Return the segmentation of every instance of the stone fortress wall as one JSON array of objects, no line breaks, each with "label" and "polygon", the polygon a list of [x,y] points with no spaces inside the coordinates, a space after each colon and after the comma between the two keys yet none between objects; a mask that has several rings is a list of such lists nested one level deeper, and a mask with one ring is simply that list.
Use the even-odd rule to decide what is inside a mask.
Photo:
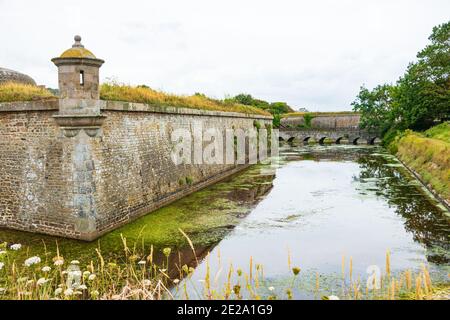
[{"label": "stone fortress wall", "polygon": [[[324,129],[334,129],[338,130],[342,129],[351,130],[358,130],[360,122],[360,115],[356,113],[353,114],[349,112],[350,113],[338,113],[331,115],[322,115],[318,114],[313,116],[310,125],[310,129],[315,129],[319,130]],[[297,129],[302,127],[306,125],[305,119],[302,115],[297,117],[289,117],[281,119],[281,127],[288,129]]]},{"label": "stone fortress wall", "polygon": [[92,240],[104,233],[166,204],[213,183],[246,167],[245,165],[207,165],[175,165],[170,156],[173,145],[169,133],[178,128],[192,129],[194,124],[199,124],[206,128],[226,129],[224,128],[246,129],[253,128],[255,120],[263,124],[271,124],[271,117],[232,113],[170,108],[160,109],[141,104],[114,102],[100,102],[101,113],[105,118],[99,135],[91,137],[81,129],[75,137],[64,135],[54,116],[58,114],[58,101],[5,103],[0,105],[0,227],[4,227],[86,240]]},{"label": "stone fortress wall", "polygon": [[76,36],[74,45],[60,56],[52,60],[58,68],[60,98],[48,101],[0,103],[0,227],[87,240],[93,240],[105,233],[186,195],[218,181],[246,167],[246,164],[190,164],[176,165],[171,158],[173,147],[170,134],[177,129],[188,129],[192,136],[194,128],[199,125],[204,129],[252,129],[256,126],[272,125],[272,117],[267,116],[166,107],[158,107],[134,103],[103,101],[99,100],[99,70],[104,61],[97,58],[81,44],[81,37]]}]

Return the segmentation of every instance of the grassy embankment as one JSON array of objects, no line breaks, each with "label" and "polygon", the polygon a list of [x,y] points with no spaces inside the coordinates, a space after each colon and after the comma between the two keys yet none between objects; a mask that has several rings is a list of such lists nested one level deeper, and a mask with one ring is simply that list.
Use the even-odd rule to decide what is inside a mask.
[{"label": "grassy embankment", "polygon": [[423,133],[419,133],[408,130],[396,138],[389,146],[390,150],[397,155],[397,157],[418,174],[424,182],[437,192],[447,203],[450,203],[450,122],[446,122],[428,130]]},{"label": "grassy embankment", "polygon": [[0,84],[0,102],[30,101],[54,99],[56,98],[51,92],[44,88],[32,85],[21,84],[17,83],[8,82],[6,83]]},{"label": "grassy embankment", "polygon": [[189,96],[180,96],[157,91],[150,88],[141,86],[137,87],[110,83],[103,83],[101,87],[100,95],[102,100],[123,101],[130,102],[143,103],[158,106],[165,106],[215,111],[236,112],[251,114],[258,114],[267,116],[271,116],[271,114],[261,109],[255,107],[232,103],[225,102],[221,100],[212,99],[200,94]]},{"label": "grassy embankment", "polygon": [[[272,115],[268,112],[255,107],[213,99],[207,97],[203,95],[182,96],[160,92],[144,86],[133,86],[110,83],[103,83],[100,89],[100,99],[105,100],[132,102],[149,104],[154,106],[187,108],[205,110],[231,112],[237,112],[249,114],[258,114],[268,116]],[[37,86],[14,83],[6,83],[0,85],[0,102],[29,101],[52,99],[56,97],[51,92],[46,89]]]}]

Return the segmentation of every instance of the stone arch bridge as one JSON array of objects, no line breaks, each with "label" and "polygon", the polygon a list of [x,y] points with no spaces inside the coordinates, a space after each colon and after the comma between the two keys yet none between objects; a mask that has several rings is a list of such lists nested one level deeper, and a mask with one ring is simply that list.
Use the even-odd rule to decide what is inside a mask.
[{"label": "stone arch bridge", "polygon": [[306,143],[312,141],[322,144],[328,139],[332,140],[334,143],[339,144],[344,141],[353,144],[358,144],[365,143],[371,145],[379,142],[378,134],[371,134],[363,130],[337,129],[324,129],[320,130],[316,129],[297,129],[293,130],[281,129],[279,133],[279,141],[296,142],[302,142]]},{"label": "stone arch bridge", "polygon": [[375,133],[369,133],[368,131],[360,129],[360,114],[352,112],[347,112],[334,112],[296,113],[281,119],[279,137],[280,141],[296,142],[305,142],[314,141],[320,143],[324,143],[326,139],[331,139],[334,143],[339,144],[343,142],[354,144],[363,143],[370,144],[374,144],[378,142],[379,135]]}]

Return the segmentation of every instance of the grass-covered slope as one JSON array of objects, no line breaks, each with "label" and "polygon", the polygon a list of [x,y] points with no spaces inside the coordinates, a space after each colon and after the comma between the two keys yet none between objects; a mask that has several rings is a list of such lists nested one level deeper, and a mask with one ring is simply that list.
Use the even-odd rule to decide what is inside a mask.
[{"label": "grass-covered slope", "polygon": [[10,82],[0,84],[0,102],[30,101],[54,99],[55,97],[51,92],[44,88],[32,85],[23,84]]},{"label": "grass-covered slope", "polygon": [[437,192],[441,195],[443,199],[450,203],[450,123],[446,122],[430,129],[422,134],[408,130],[389,145],[391,148],[404,163],[420,175],[423,181],[431,186]]},{"label": "grass-covered slope", "polygon": [[269,116],[272,114],[259,108],[233,103],[229,103],[219,100],[212,99],[200,94],[198,94],[191,96],[180,96],[157,91],[144,86],[133,86],[109,83],[105,83],[101,85],[100,95],[102,100],[123,101],[150,104],[156,106],[167,106],[187,108],[216,111],[237,112],[251,114],[257,114]]}]

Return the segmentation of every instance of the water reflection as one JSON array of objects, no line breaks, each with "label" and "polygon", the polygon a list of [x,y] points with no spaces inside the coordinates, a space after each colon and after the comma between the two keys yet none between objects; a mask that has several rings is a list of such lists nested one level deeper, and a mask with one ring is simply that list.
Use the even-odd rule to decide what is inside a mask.
[{"label": "water reflection", "polygon": [[450,232],[448,221],[446,217],[436,205],[436,201],[425,196],[419,182],[413,178],[401,164],[394,158],[384,154],[379,154],[375,153],[368,156],[360,156],[357,161],[360,165],[361,171],[356,180],[362,184],[371,185],[366,190],[384,198],[392,209],[393,207],[395,212],[405,219],[404,224],[407,231],[412,233],[415,241],[424,244],[427,249],[427,261],[439,264],[445,264],[449,262],[450,256],[450,245],[448,239]]},{"label": "water reflection", "polygon": [[[226,283],[226,267],[231,263],[236,267],[248,268],[250,255],[254,264],[263,264],[266,280],[265,287],[285,288],[291,277],[287,259],[289,250],[293,264],[302,267],[300,284],[293,292],[295,298],[311,298],[310,286],[316,272],[320,274],[322,284],[326,283],[327,293],[339,291],[343,255],[346,266],[352,256],[354,277],[366,278],[367,267],[373,265],[384,267],[386,250],[391,250],[392,273],[413,269],[419,269],[422,263],[428,264],[434,280],[447,280],[449,246],[448,237],[450,229],[449,221],[433,199],[421,190],[420,186],[396,160],[378,147],[352,146],[292,146],[286,145],[281,147],[281,157],[278,164],[271,166],[277,173],[271,191],[236,228],[231,231],[212,251],[208,262],[210,270],[223,270],[222,274],[216,275],[217,288]],[[206,263],[202,262],[193,276],[193,283],[201,281],[205,275]],[[233,274],[231,282],[239,280]]]}]

